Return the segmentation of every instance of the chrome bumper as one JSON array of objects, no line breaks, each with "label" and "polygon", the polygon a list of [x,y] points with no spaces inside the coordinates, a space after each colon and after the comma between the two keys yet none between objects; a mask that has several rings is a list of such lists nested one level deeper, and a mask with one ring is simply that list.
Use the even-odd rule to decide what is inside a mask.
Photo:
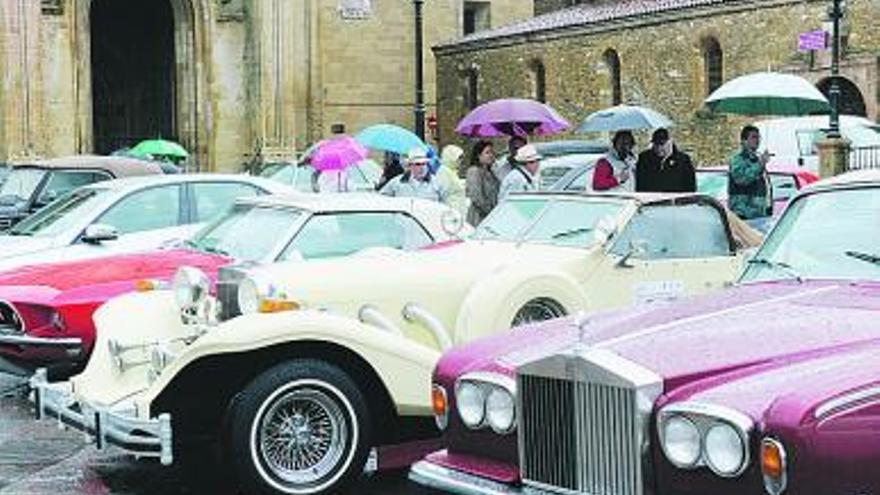
[{"label": "chrome bumper", "polygon": [[420,461],[412,466],[409,473],[409,479],[418,484],[437,490],[463,495],[550,495],[550,492],[520,485],[514,486],[497,482],[438,465],[428,461]]},{"label": "chrome bumper", "polygon": [[114,445],[135,456],[158,458],[162,465],[169,465],[173,463],[171,415],[165,413],[154,419],[138,419],[133,411],[121,411],[75,401],[69,382],[48,383],[46,369],[39,369],[30,380],[30,385],[33,389],[36,418],[40,420],[49,417],[57,419],[59,425],[66,426],[83,432],[93,440],[98,450],[102,450],[108,445]]},{"label": "chrome bumper", "polygon": [[34,337],[26,335],[20,335],[0,334],[0,344],[6,344],[33,347],[53,347],[75,351],[78,353],[82,351],[82,340],[78,338],[50,338]]}]

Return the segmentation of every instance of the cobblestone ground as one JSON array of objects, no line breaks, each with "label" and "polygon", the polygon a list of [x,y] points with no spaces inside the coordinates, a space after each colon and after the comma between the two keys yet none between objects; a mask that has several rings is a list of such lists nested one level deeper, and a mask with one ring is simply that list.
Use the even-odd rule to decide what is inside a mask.
[{"label": "cobblestone ground", "polygon": [[[58,429],[53,422],[34,422],[23,385],[7,376],[0,374],[0,495],[161,495],[243,495],[233,488],[228,480],[218,480],[209,473],[186,473],[174,468],[165,468],[152,461],[136,460],[111,449],[100,453],[88,445],[84,445],[82,436],[78,433]],[[347,495],[426,494],[427,492],[409,484],[402,472],[368,478],[351,489]]]}]

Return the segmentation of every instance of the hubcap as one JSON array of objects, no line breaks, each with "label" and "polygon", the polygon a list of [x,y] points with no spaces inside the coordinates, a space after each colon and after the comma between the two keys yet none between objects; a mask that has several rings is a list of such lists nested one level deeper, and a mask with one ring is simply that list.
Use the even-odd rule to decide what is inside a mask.
[{"label": "hubcap", "polygon": [[537,299],[528,302],[518,311],[513,320],[512,325],[514,327],[531,323],[549,320],[566,315],[564,310],[557,302],[547,299]]},{"label": "hubcap", "polygon": [[284,482],[297,485],[309,485],[319,483],[326,477],[334,473],[345,453],[349,440],[349,429],[340,405],[323,391],[311,388],[293,389],[277,398],[260,420],[257,442],[260,458],[273,475]]}]

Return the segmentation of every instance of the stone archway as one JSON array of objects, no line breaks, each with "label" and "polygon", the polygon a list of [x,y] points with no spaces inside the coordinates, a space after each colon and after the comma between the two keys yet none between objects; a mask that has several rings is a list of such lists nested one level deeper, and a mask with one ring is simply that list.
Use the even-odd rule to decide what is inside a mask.
[{"label": "stone archway", "polygon": [[[838,75],[838,82],[840,90],[839,105],[840,113],[846,115],[854,115],[866,117],[867,113],[866,105],[862,93],[856,84],[844,77]],[[816,86],[825,96],[830,98],[830,90],[832,78],[830,77],[820,81]]]},{"label": "stone archway", "polygon": [[[175,136],[193,155],[194,161],[202,171],[212,169],[214,160],[212,143],[214,136],[213,111],[208,93],[208,83],[210,79],[211,28],[213,16],[211,0],[163,0],[170,5],[173,43],[173,81],[169,83],[173,89],[170,120]],[[75,0],[73,26],[76,35],[74,51],[78,54],[76,70],[77,106],[77,148],[80,153],[100,152],[97,148],[94,117],[95,113],[92,80],[92,7],[102,0]],[[144,3],[154,4],[153,0],[144,0]]]}]

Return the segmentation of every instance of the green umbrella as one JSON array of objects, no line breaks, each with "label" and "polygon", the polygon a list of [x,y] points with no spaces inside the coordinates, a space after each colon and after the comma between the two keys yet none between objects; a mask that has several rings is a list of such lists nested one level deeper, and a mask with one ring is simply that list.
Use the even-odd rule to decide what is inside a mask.
[{"label": "green umbrella", "polygon": [[143,140],[130,150],[130,154],[137,157],[148,158],[159,156],[167,156],[184,160],[190,155],[181,145],[175,142],[161,139]]}]

